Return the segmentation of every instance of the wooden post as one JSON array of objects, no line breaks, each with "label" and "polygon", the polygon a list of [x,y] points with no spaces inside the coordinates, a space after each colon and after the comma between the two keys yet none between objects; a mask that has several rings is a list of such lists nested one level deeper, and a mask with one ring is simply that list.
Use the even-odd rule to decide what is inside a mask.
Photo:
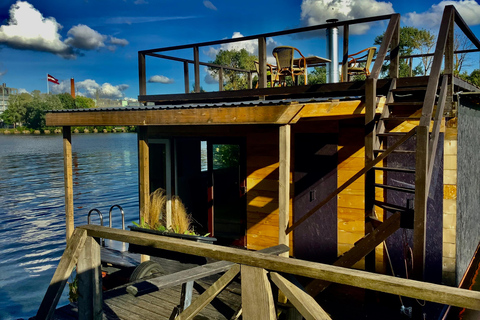
[{"label": "wooden post", "polygon": [[[454,47],[455,49],[454,40],[454,30],[455,24],[451,23],[448,30],[447,37],[445,52],[444,71],[444,75],[448,75],[448,80],[446,104],[445,107],[448,112],[452,111],[453,105],[453,99],[454,89],[453,85],[454,63]],[[456,12],[452,11],[452,21],[453,21],[455,13]]]},{"label": "wooden post", "polygon": [[64,177],[65,199],[66,225],[66,236],[67,242],[73,233],[74,229],[74,215],[73,192],[72,160],[71,130],[71,126],[63,126],[63,146],[64,168]]},{"label": "wooden post", "polygon": [[224,72],[224,68],[220,68],[219,71],[219,91],[223,91],[224,90],[223,85],[224,80],[223,78]]},{"label": "wooden post", "polygon": [[258,85],[258,88],[266,88],[267,86],[267,73],[266,66],[267,62],[266,47],[266,38],[261,36],[258,40],[258,44],[259,64]]},{"label": "wooden post", "polygon": [[101,320],[103,315],[102,302],[102,282],[100,250],[100,245],[91,237],[87,237],[84,248],[80,254],[77,266],[78,284],[79,295],[78,302],[78,316],[79,320]]},{"label": "wooden post", "polygon": [[189,84],[189,65],[187,61],[184,61],[184,80],[185,92],[187,95],[190,91]]},{"label": "wooden post", "polygon": [[[289,234],[285,233],[289,225],[290,201],[290,166],[291,152],[291,127],[288,123],[287,125],[280,126],[279,133],[279,244],[283,244],[289,247]],[[289,253],[287,252],[280,255],[283,256],[288,257]]]},{"label": "wooden post", "polygon": [[195,85],[195,90],[193,90],[197,93],[200,92],[200,73],[199,54],[199,49],[198,47],[194,47],[194,67]]},{"label": "wooden post", "polygon": [[426,125],[417,127],[416,158],[415,189],[414,221],[413,240],[413,279],[422,281],[424,276],[425,258],[425,248],[426,240],[425,236],[426,228],[426,220],[428,193],[427,187],[428,165],[429,130],[430,129]]},{"label": "wooden post", "polygon": [[82,229],[76,229],[68,242],[67,240],[67,246],[62,256],[45,295],[43,299],[36,315],[36,319],[40,320],[52,318],[56,308],[64,289],[65,285],[77,262],[81,252],[83,250],[87,237],[87,231]]},{"label": "wooden post", "polygon": [[[150,196],[150,190],[149,167],[149,156],[148,133],[148,127],[144,126],[139,126],[138,139],[138,153],[139,161],[138,159],[139,171],[139,204],[140,220],[143,219],[147,222],[150,222],[149,210]],[[149,257],[145,255],[142,255],[142,262],[149,260]]]},{"label": "wooden post", "polygon": [[343,82],[347,82],[348,80],[348,56],[349,36],[349,25],[347,24],[348,25],[344,25],[343,42],[343,49],[342,70],[342,77],[341,81]]},{"label": "wooden post", "polygon": [[139,79],[139,95],[146,95],[146,71],[145,54],[140,52],[138,54],[138,59]]},{"label": "wooden post", "polygon": [[255,320],[259,319],[266,320],[271,320],[276,319],[275,310],[272,291],[270,283],[267,277],[267,272],[265,269],[242,265],[241,268],[241,276],[242,282],[241,291],[243,313],[242,314],[242,318],[246,320]]},{"label": "wooden post", "polygon": [[[369,77],[366,81],[365,106],[366,107],[365,116],[365,165],[370,163],[375,159],[374,152],[376,141],[375,119],[376,101],[376,84],[377,80]],[[373,231],[373,227],[370,218],[375,215],[374,207],[375,195],[375,170],[370,170],[365,173],[365,234],[368,234]],[[373,272],[375,271],[375,250],[374,250],[365,257],[365,270]]]},{"label": "wooden post", "polygon": [[390,53],[390,67],[389,72],[390,74],[390,78],[398,78],[399,76],[399,59],[400,55],[399,53],[400,31],[400,20],[397,20],[394,31],[392,35],[391,46],[392,49]]}]

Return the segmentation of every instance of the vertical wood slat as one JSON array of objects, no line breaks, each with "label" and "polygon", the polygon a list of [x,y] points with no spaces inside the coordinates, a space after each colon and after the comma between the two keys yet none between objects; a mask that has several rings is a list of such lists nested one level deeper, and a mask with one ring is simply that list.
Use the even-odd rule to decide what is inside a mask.
[{"label": "vertical wood slat", "polygon": [[64,177],[65,199],[66,226],[66,236],[67,242],[73,234],[74,228],[74,220],[73,185],[72,156],[71,126],[63,126],[63,147],[64,169]]},{"label": "vertical wood slat", "polygon": [[72,272],[84,247],[87,237],[87,231],[82,229],[76,229],[67,244],[67,246],[62,256],[45,295],[42,301],[36,316],[36,320],[52,319],[54,312],[59,301],[68,278]]},{"label": "vertical wood slat", "polygon": [[[240,265],[235,264],[223,275],[203,293],[198,298],[194,300],[188,308],[187,308],[175,319],[180,320],[188,320],[192,319],[207,305],[233,280],[240,270]],[[243,298],[243,292],[242,295]]]},{"label": "vertical wood slat", "polygon": [[138,54],[138,59],[139,79],[139,95],[146,95],[146,69],[145,54],[140,52]]},{"label": "vertical wood slat", "polygon": [[200,70],[199,51],[199,46],[198,48],[197,46],[193,48],[194,54],[194,68],[195,86],[195,90],[193,90],[197,93],[200,92]]},{"label": "vertical wood slat", "polygon": [[267,86],[267,71],[266,66],[267,62],[266,45],[266,38],[261,36],[258,40],[258,44],[259,64],[258,85],[258,88],[266,88]]},{"label": "vertical wood slat", "polygon": [[399,62],[400,53],[399,49],[400,37],[400,20],[397,20],[397,21],[394,32],[393,31],[391,43],[391,48],[393,48],[390,53],[390,69],[389,67],[390,78],[398,78],[399,76]]},{"label": "vertical wood slat", "polygon": [[102,302],[102,280],[100,250],[100,245],[91,237],[87,237],[84,248],[80,254],[77,267],[78,283],[79,294],[78,303],[78,314],[79,320],[101,320],[103,315]]},{"label": "vertical wood slat", "polygon": [[[279,131],[279,244],[283,244],[289,247],[289,235],[284,231],[288,228],[289,224],[290,198],[290,177],[291,155],[291,126],[287,124],[287,125],[280,126]],[[287,252],[280,255],[283,256],[288,257],[289,253]]]},{"label": "vertical wood slat", "polygon": [[415,185],[415,196],[414,219],[413,242],[413,278],[416,280],[422,281],[424,276],[425,256],[425,249],[426,237],[425,239],[426,225],[427,201],[428,200],[427,183],[428,168],[427,167],[429,136],[429,128],[425,126],[419,126],[417,129],[416,162]]},{"label": "vertical wood slat", "polygon": [[185,93],[188,94],[190,90],[189,85],[189,63],[186,61],[183,62],[184,66],[184,79]]},{"label": "vertical wood slat", "polygon": [[267,277],[267,272],[265,269],[243,265],[242,264],[241,269],[242,286],[241,287],[242,307],[243,309],[242,318],[246,320],[256,320],[260,319],[265,320],[272,320],[276,319],[275,310],[272,291],[270,283]]},{"label": "vertical wood slat", "polygon": [[285,294],[288,299],[301,314],[306,320],[327,320],[331,318],[321,307],[314,299],[314,298],[299,288],[294,285],[286,279],[277,273],[273,272],[271,274],[271,279],[280,290]]},{"label": "vertical wood slat", "polygon": [[348,53],[349,47],[348,49],[349,43],[349,26],[348,24],[344,26],[343,39],[343,49],[342,70],[342,77],[341,81],[344,82],[348,81]]},{"label": "vertical wood slat", "polygon": [[219,71],[218,76],[219,74],[219,91],[223,91],[224,89],[223,83],[224,81],[224,68],[220,68]]},{"label": "vertical wood slat", "polygon": [[[140,222],[143,218],[145,222],[150,222],[149,212],[150,194],[149,167],[149,156],[148,133],[148,127],[144,126],[138,126],[138,164],[139,168],[138,172],[139,176],[139,202]],[[149,260],[149,256],[142,255],[141,262]]]},{"label": "vertical wood slat", "polygon": [[[375,118],[376,96],[376,87],[377,79],[368,77],[366,81],[365,104],[366,109],[365,114],[365,163],[366,165],[372,162],[375,157],[374,153],[376,138]],[[368,217],[374,216],[375,184],[375,170],[370,170],[365,173],[365,230],[365,234],[369,234],[373,231],[373,227],[371,221]],[[365,270],[375,272],[375,251],[373,251],[365,257]]]}]

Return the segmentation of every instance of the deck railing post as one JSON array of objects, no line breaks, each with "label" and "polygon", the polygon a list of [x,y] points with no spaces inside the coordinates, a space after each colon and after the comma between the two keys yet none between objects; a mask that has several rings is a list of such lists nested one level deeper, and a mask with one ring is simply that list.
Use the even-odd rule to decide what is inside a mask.
[{"label": "deck railing post", "polygon": [[276,319],[272,290],[269,280],[267,277],[267,271],[264,269],[245,265],[241,265],[241,272],[242,284],[241,288],[242,306],[243,311],[242,314],[242,318],[246,320],[253,320],[260,319],[271,320]]},{"label": "deck railing post", "polygon": [[146,71],[145,54],[141,52],[138,52],[138,59],[139,79],[139,95],[146,95]]},{"label": "deck railing post", "polygon": [[183,62],[184,66],[184,77],[185,93],[188,94],[190,90],[189,85],[189,63],[186,61]]},{"label": "deck railing post", "polygon": [[102,303],[102,281],[101,270],[100,245],[91,237],[87,237],[84,248],[80,254],[77,265],[78,285],[78,291],[79,295],[78,300],[78,314],[79,320],[101,320],[103,312]]},{"label": "deck railing post", "polygon": [[219,77],[219,91],[223,91],[224,89],[223,85],[224,81],[224,68],[220,68],[219,71],[218,75]]},{"label": "deck railing post", "polygon": [[399,58],[400,56],[399,52],[400,34],[400,20],[396,21],[395,29],[392,35],[391,45],[390,58],[390,67],[389,71],[390,75],[390,78],[398,78],[399,76],[399,66],[400,62]]},{"label": "deck railing post", "polygon": [[343,82],[347,82],[349,77],[348,76],[348,56],[349,36],[349,26],[347,23],[344,27],[343,36],[343,49],[342,70],[342,77],[341,81]]},{"label": "deck railing post", "polygon": [[258,84],[258,88],[266,88],[267,86],[267,71],[266,66],[267,62],[266,45],[266,38],[264,37],[259,37],[258,40],[258,47],[259,63]]},{"label": "deck railing post", "polygon": [[194,54],[194,66],[195,86],[195,90],[193,90],[197,93],[200,92],[200,69],[199,52],[199,48],[200,47],[196,46],[193,48]]},{"label": "deck railing post", "polygon": [[[140,220],[144,219],[144,221],[149,223],[150,218],[149,213],[150,194],[149,165],[149,155],[148,132],[148,127],[144,126],[138,126],[138,146],[139,186],[139,204]],[[142,255],[142,262],[148,260],[149,260],[149,256]]]},{"label": "deck railing post", "polygon": [[[453,84],[454,62],[454,52],[455,48],[454,39],[454,32],[455,24],[451,22],[447,35],[447,39],[445,51],[444,70],[444,75],[448,75],[447,94],[446,102],[445,107],[447,112],[452,111],[453,105],[453,97],[454,91]],[[454,19],[455,12],[453,10],[451,19]]]}]

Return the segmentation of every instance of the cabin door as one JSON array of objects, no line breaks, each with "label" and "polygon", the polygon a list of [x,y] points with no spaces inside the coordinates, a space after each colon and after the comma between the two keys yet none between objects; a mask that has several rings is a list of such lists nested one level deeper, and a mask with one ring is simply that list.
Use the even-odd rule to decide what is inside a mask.
[{"label": "cabin door", "polygon": [[237,141],[228,140],[198,139],[176,139],[175,144],[175,194],[179,195],[186,207],[188,212],[192,214],[196,231],[201,234],[209,233],[218,239],[217,243],[228,245],[245,246],[246,224],[246,202],[245,189],[246,183],[245,175],[244,144]]}]

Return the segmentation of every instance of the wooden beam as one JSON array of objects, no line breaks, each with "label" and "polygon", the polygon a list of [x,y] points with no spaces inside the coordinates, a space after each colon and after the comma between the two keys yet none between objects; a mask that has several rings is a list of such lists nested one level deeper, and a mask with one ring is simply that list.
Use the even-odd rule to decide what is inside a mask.
[{"label": "wooden beam", "polygon": [[393,14],[390,19],[387,29],[384,34],[383,40],[380,47],[373,67],[371,73],[369,77],[373,78],[378,79],[381,71],[381,67],[382,67],[387,54],[388,49],[390,45],[396,29],[398,25],[400,18],[400,14]]},{"label": "wooden beam", "polygon": [[[365,166],[375,160],[374,150],[380,148],[377,144],[375,117],[376,113],[376,85],[377,79],[368,77],[366,81],[365,100],[365,105],[366,109],[365,114]],[[368,217],[375,216],[375,207],[374,203],[375,199],[375,170],[370,170],[365,173],[365,180],[364,209],[365,213],[364,226],[364,234],[369,234],[373,231],[373,227],[371,221]],[[375,272],[375,251],[371,251],[365,258],[365,269],[368,271]]]},{"label": "wooden beam", "polygon": [[246,265],[241,265],[241,274],[242,284],[241,288],[242,304],[242,319],[249,320],[254,320],[261,319],[270,320],[277,319],[275,313],[275,308],[272,291],[267,275],[267,270]]},{"label": "wooden beam", "polygon": [[52,319],[55,310],[69,276],[72,272],[84,247],[87,237],[87,231],[77,228],[74,232],[71,238],[67,241],[67,246],[62,256],[45,295],[37,312],[36,319],[41,320],[48,319]]},{"label": "wooden beam", "polygon": [[[127,292],[135,296],[142,295],[154,291],[173,286],[178,285],[186,281],[193,281],[215,274],[228,271],[234,264],[234,263],[227,261],[218,261],[189,269],[147,280],[140,280],[133,284],[129,284],[126,289]],[[260,253],[276,255],[289,252],[289,247],[284,245],[279,245],[272,247],[256,251]]]},{"label": "wooden beam", "polygon": [[410,138],[415,134],[416,128],[411,129],[405,136],[400,139],[380,155],[376,157],[374,161],[373,161],[367,165],[348,180],[323,200],[286,230],[287,234],[292,231],[327,203],[363,175],[381,161],[385,158],[394,150],[400,145]]},{"label": "wooden beam", "polygon": [[185,93],[188,94],[190,93],[189,80],[189,66],[188,62],[184,62],[184,83]]},{"label": "wooden beam", "polygon": [[[291,158],[291,126],[287,124],[287,125],[280,126],[279,131],[279,200],[279,243],[288,246],[289,244],[289,235],[284,232],[289,227],[290,205],[290,180]],[[287,252],[281,255],[288,257],[289,253]]]},{"label": "wooden beam", "polygon": [[[447,77],[448,83],[446,97],[446,102],[445,109],[449,112],[451,112],[453,108],[453,101],[454,89],[453,85],[454,69],[454,52],[455,48],[454,37],[455,24],[451,23],[448,31],[445,51],[443,75]],[[456,10],[454,10],[453,15],[455,15]]]},{"label": "wooden beam", "polygon": [[[142,219],[146,222],[150,223],[149,209],[150,201],[150,196],[149,155],[148,132],[148,127],[142,126],[138,126],[138,163],[139,171],[138,169],[139,179],[139,215],[140,222]],[[149,257],[145,255],[141,255],[141,261],[143,262],[149,260]]]},{"label": "wooden beam", "polygon": [[278,257],[251,251],[179,239],[175,239],[144,233],[110,228],[97,225],[85,225],[77,228],[87,230],[89,236],[129,242],[135,244],[206,257],[218,260],[224,260],[269,270],[317,279],[373,290],[430,301],[442,304],[452,305],[476,310],[480,310],[480,292],[477,292],[445,286],[389,276],[317,263],[298,259],[292,259],[284,257]]},{"label": "wooden beam", "polygon": [[277,273],[273,272],[269,275],[275,284],[295,307],[301,314],[306,320],[327,320],[331,318],[320,306],[312,297],[303,291],[283,277]]},{"label": "wooden beam", "polygon": [[416,159],[415,178],[415,193],[414,216],[413,245],[413,278],[422,281],[424,277],[426,241],[426,220],[427,210],[428,192],[427,188],[428,162],[429,132],[429,127],[423,126],[419,126],[417,129],[417,141],[415,159]]},{"label": "wooden beam", "polygon": [[139,80],[139,95],[146,95],[146,69],[145,54],[144,54],[140,52],[138,54],[138,60]]},{"label": "wooden beam", "polygon": [[[395,213],[386,220],[377,228],[357,242],[356,242],[354,247],[346,252],[332,264],[336,266],[349,268],[359,261],[370,252],[374,250],[380,244],[384,241],[397,230],[400,228],[401,213]],[[316,279],[310,282],[305,289],[311,296],[315,297],[327,287],[331,282]]]},{"label": "wooden beam", "polygon": [[66,236],[67,242],[72,235],[74,230],[74,220],[73,185],[72,156],[71,129],[68,125],[63,128],[63,147],[64,169],[64,177],[65,199],[66,226]]},{"label": "wooden beam", "polygon": [[201,92],[200,91],[200,75],[199,52],[199,48],[200,47],[197,46],[193,47],[194,57],[194,73],[195,83],[195,87],[194,91],[197,93]]},{"label": "wooden beam", "polygon": [[78,261],[77,268],[79,297],[78,300],[78,314],[79,320],[101,320],[103,316],[102,299],[102,276],[100,252],[100,245],[91,237],[87,237],[84,248],[81,252]]},{"label": "wooden beam", "polygon": [[192,302],[190,306],[183,311],[179,316],[174,319],[179,320],[191,320],[223,290],[236,276],[240,270],[240,266],[237,264],[233,266],[212,285],[205,292]]},{"label": "wooden beam", "polygon": [[399,77],[400,47],[399,49],[400,37],[400,19],[398,19],[395,26],[395,29],[392,35],[391,43],[390,47],[392,48],[390,52],[390,66],[389,70],[390,78],[394,79]]},{"label": "wooden beam", "polygon": [[267,68],[266,70],[267,64],[266,43],[266,39],[265,37],[261,37],[259,38],[258,39],[258,43],[259,65],[258,84],[258,88],[267,88]]}]

